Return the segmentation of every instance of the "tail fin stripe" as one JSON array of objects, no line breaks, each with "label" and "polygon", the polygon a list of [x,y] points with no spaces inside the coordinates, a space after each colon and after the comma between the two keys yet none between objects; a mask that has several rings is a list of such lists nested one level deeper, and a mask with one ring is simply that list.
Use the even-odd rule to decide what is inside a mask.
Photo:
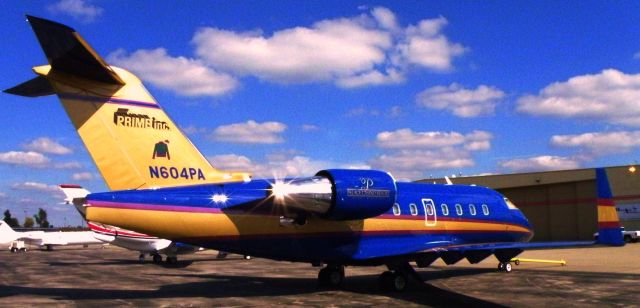
[{"label": "tail fin stripe", "polygon": [[615,207],[615,205],[614,200],[610,199],[606,199],[598,198],[597,201],[597,205],[600,206],[606,206]]},{"label": "tail fin stripe", "polygon": [[142,107],[153,108],[160,109],[160,106],[154,103],[138,101],[127,100],[121,99],[100,97],[88,96],[83,96],[74,94],[64,93],[59,93],[60,98],[79,100],[83,100],[96,102],[116,104],[121,104]]}]

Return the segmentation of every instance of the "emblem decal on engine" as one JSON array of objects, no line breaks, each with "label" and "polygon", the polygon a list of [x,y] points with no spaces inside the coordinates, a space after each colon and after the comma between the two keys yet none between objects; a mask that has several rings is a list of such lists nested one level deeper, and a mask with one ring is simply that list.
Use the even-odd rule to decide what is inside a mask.
[{"label": "emblem decal on engine", "polygon": [[368,189],[364,188],[366,189],[347,189],[347,195],[350,197],[366,197],[381,198],[385,198],[389,197],[391,191],[387,190],[373,189]]},{"label": "emblem decal on engine", "polygon": [[347,188],[347,196],[352,197],[362,197],[383,198],[387,198],[390,194],[390,190],[376,189],[371,189],[374,185],[373,179],[369,178],[359,178],[361,185],[362,183],[362,188]]}]

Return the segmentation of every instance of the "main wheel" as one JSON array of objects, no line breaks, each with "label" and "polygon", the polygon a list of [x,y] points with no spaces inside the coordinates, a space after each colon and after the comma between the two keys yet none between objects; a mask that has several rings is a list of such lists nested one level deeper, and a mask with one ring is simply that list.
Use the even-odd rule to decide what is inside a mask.
[{"label": "main wheel", "polygon": [[334,288],[339,287],[342,283],[344,279],[344,271],[341,266],[327,266],[319,271],[318,277],[318,281],[321,286]]},{"label": "main wheel", "polygon": [[178,261],[177,257],[173,256],[167,256],[166,261],[168,264],[172,264],[172,265],[177,263]]},{"label": "main wheel", "polygon": [[505,270],[505,266],[504,263],[500,262],[498,265],[498,269],[499,271],[503,271]]},{"label": "main wheel", "polygon": [[140,254],[139,257],[139,263],[145,263],[145,256],[144,254]]},{"label": "main wheel", "polygon": [[380,275],[379,280],[380,286],[383,291],[390,291],[401,292],[406,288],[408,280],[407,276],[397,271],[393,272],[389,271],[385,271]]},{"label": "main wheel", "polygon": [[153,254],[153,263],[157,264],[161,263],[163,258],[162,257],[162,256],[156,253],[157,254]]},{"label": "main wheel", "polygon": [[16,253],[17,252],[17,248],[13,247],[13,249],[12,247],[10,251],[12,252],[10,253]]}]

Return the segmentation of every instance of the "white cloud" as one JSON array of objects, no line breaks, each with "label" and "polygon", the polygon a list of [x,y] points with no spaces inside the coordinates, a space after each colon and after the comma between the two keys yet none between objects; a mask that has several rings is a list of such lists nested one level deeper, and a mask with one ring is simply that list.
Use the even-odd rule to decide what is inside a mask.
[{"label": "white cloud", "polygon": [[183,57],[171,57],[163,47],[151,50],[138,50],[130,54],[121,49],[113,53],[108,56],[109,61],[117,65],[128,69],[136,73],[144,80],[160,88],[171,90],[183,96],[217,96],[225,94],[235,89],[238,85],[237,79],[227,74],[219,72],[205,65],[202,61]]},{"label": "white cloud", "polygon": [[12,190],[33,191],[46,193],[58,196],[62,194],[61,190],[55,185],[50,185],[42,183],[36,182],[25,182],[21,183],[16,183],[11,186]]},{"label": "white cloud", "polygon": [[388,149],[429,149],[456,146],[463,146],[468,150],[472,151],[477,150],[488,150],[490,147],[490,141],[493,137],[491,133],[484,131],[475,131],[466,135],[456,132],[442,132],[438,131],[424,132],[414,132],[410,129],[406,128],[393,131],[384,131],[377,134],[376,141],[376,145],[381,148]]},{"label": "white cloud", "polygon": [[416,26],[409,26],[406,30],[406,35],[403,42],[396,47],[400,60],[396,59],[396,61],[404,61],[438,71],[446,71],[452,69],[452,59],[463,54],[467,49],[459,44],[450,42],[447,37],[441,33],[442,29],[449,22],[442,16],[438,18],[420,21]]},{"label": "white cloud", "polygon": [[556,170],[576,169],[580,167],[580,159],[576,158],[544,155],[546,156],[541,156],[503,161],[499,163],[499,166],[508,169],[512,171],[521,172],[543,171]]},{"label": "white cloud", "polygon": [[7,196],[5,192],[0,192],[0,199],[3,199],[7,197],[5,196]]},{"label": "white cloud", "polygon": [[253,164],[250,159],[245,156],[233,154],[225,154],[219,155],[211,156],[207,158],[215,168],[223,170],[230,171],[248,172],[253,173],[255,168]]},{"label": "white cloud", "polygon": [[50,162],[49,158],[40,153],[35,152],[31,151],[27,152],[17,151],[11,151],[9,152],[0,153],[0,163],[12,164],[13,165],[22,165],[32,167],[44,167]]},{"label": "white cloud", "polygon": [[372,168],[389,171],[396,179],[403,180],[416,180],[424,177],[427,170],[457,169],[470,167],[475,165],[474,161],[470,156],[468,151],[452,148],[444,148],[436,150],[402,150],[378,156],[369,162]]},{"label": "white cloud", "polygon": [[564,82],[558,82],[551,84],[544,88],[536,95],[527,95],[518,99],[518,111],[535,115],[569,118],[586,118],[600,120],[608,123],[632,126],[640,126],[640,74],[626,74],[614,69],[607,69],[597,74],[576,76]]},{"label": "white cloud", "polygon": [[636,148],[640,147],[640,131],[618,131],[614,132],[597,132],[574,135],[554,135],[551,139],[551,145],[559,147],[569,147],[582,149],[591,155],[603,155],[619,153],[627,153]]},{"label": "white cloud", "polygon": [[278,153],[265,156],[265,161],[254,162],[245,156],[233,154],[227,154],[208,157],[213,166],[220,169],[234,171],[244,171],[252,173],[254,178],[267,178],[298,177],[311,176],[315,175],[318,171],[329,168],[364,169],[370,169],[369,165],[361,163],[337,163],[329,161],[315,160],[309,157],[301,155],[292,155],[289,153]]},{"label": "white cloud", "polygon": [[336,80],[336,84],[341,87],[346,88],[352,88],[365,86],[370,85],[376,85],[395,84],[403,82],[405,79],[404,75],[399,71],[395,69],[390,69],[386,72],[374,71],[370,71],[355,75],[352,76],[342,77]]},{"label": "white cloud", "polygon": [[92,173],[88,172],[79,172],[81,173],[76,173],[72,174],[72,179],[76,181],[89,181],[94,179],[94,177]]},{"label": "white cloud", "polygon": [[371,12],[371,14],[376,20],[382,28],[387,29],[394,30],[398,28],[395,14],[390,10],[386,8],[382,7],[375,7]]},{"label": "white cloud", "polygon": [[181,128],[184,133],[190,135],[200,134],[205,133],[207,132],[207,128],[202,127],[198,127],[194,125],[189,125],[189,126]]},{"label": "white cloud", "polygon": [[505,96],[504,92],[494,87],[483,85],[478,86],[476,89],[468,89],[464,88],[458,84],[454,83],[448,86],[437,86],[426,89],[417,95],[417,101],[420,106],[440,110],[446,110],[459,117],[476,117],[476,116],[493,114],[497,103]]},{"label": "white cloud", "polygon": [[60,155],[69,154],[73,152],[70,148],[66,147],[55,141],[49,138],[45,137],[41,137],[34,140],[29,143],[24,145],[24,148],[28,150],[43,153],[47,153]]},{"label": "white cloud", "polygon": [[61,0],[53,4],[48,7],[49,10],[54,13],[62,13],[73,17],[82,21],[89,22],[93,21],[103,13],[103,9],[97,6],[91,4],[86,1],[82,0]]},{"label": "white cloud", "polygon": [[58,169],[77,169],[82,168],[82,164],[81,164],[78,162],[73,161],[71,162],[67,162],[57,163],[53,164],[53,168]]},{"label": "white cloud", "polygon": [[348,18],[325,19],[314,23],[309,27],[300,26],[276,31],[270,35],[264,35],[260,30],[244,33],[209,27],[198,29],[192,40],[196,47],[196,54],[214,68],[244,76],[249,75],[262,79],[280,83],[335,82],[338,86],[346,88],[397,83],[404,82],[407,69],[411,66],[423,67],[440,71],[451,70],[453,58],[464,53],[465,49],[459,44],[450,42],[446,36],[442,34],[442,28],[448,23],[444,17],[419,21],[417,25],[404,28],[398,26],[395,15],[391,10],[381,7],[376,7],[370,13]]},{"label": "white cloud", "polygon": [[196,53],[214,66],[243,75],[254,75],[266,80],[289,83],[331,80],[335,76],[348,76],[354,73],[369,71],[377,64],[383,63],[385,59],[384,49],[391,47],[391,36],[382,30],[367,26],[367,22],[364,18],[343,19],[317,21],[311,28],[299,27],[277,31],[270,37],[265,37],[258,33],[239,33],[213,28],[202,28],[194,35],[193,42],[197,45]]},{"label": "white cloud", "polygon": [[284,138],[280,135],[288,128],[285,124],[278,122],[268,122],[258,123],[252,120],[250,120],[245,123],[236,123],[217,127],[210,136],[212,140],[246,144],[274,144],[284,142]]},{"label": "white cloud", "polygon": [[414,132],[410,129],[406,128],[390,132],[384,131],[378,134],[375,143],[377,147],[382,148],[386,152],[368,162],[373,168],[387,170],[393,174],[397,179],[414,180],[424,177],[429,170],[458,169],[474,166],[475,162],[472,157],[472,152],[488,150],[491,148],[491,140],[494,136],[488,131],[476,131],[466,134],[455,132],[442,132],[438,131],[428,132]]}]

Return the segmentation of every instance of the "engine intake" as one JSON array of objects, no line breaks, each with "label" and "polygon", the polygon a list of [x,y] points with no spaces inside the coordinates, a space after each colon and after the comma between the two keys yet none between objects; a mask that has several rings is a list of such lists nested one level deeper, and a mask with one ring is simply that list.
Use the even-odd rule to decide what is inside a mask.
[{"label": "engine intake", "polygon": [[293,180],[288,182],[278,182],[272,185],[271,190],[276,202],[285,206],[317,214],[327,219],[336,220],[344,220],[365,219],[377,216],[388,211],[395,204],[397,190],[393,177],[385,172],[373,170],[331,169],[318,172],[314,177]]}]

